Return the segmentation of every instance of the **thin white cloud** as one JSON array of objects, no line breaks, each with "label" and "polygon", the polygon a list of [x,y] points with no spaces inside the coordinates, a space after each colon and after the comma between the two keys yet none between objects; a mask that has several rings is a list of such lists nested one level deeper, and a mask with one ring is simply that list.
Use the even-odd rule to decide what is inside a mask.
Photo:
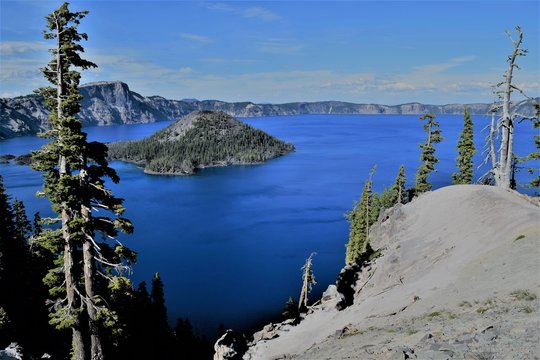
[{"label": "thin white cloud", "polygon": [[[90,48],[86,57],[99,65],[98,69],[83,72],[82,82],[117,80],[125,81],[131,89],[144,95],[159,95],[172,99],[191,98],[280,103],[298,101],[341,100],[359,103],[374,103],[393,104],[417,101],[426,103],[483,102],[492,100],[491,86],[501,78],[501,72],[489,69],[483,74],[446,73],[449,64],[461,64],[474,58],[452,58],[443,64],[428,64],[397,75],[346,72],[329,69],[282,71],[262,71],[239,74],[203,73],[188,64],[179,63],[175,66],[165,66],[144,59],[135,52],[128,49],[119,49],[117,53],[105,53]],[[0,73],[1,93],[7,96],[30,93],[33,89],[46,84],[39,70],[46,60],[4,57]],[[515,82],[531,96],[538,96],[538,70],[522,71],[516,72]],[[231,62],[236,60],[224,58],[208,58],[205,62]],[[238,62],[251,60],[239,58]]]},{"label": "thin white cloud", "polygon": [[207,57],[209,58],[204,58],[199,61],[201,61],[207,63],[228,63],[245,64],[249,64],[259,62],[259,60],[252,59],[236,58],[213,57]]},{"label": "thin white cloud", "polygon": [[258,50],[263,53],[278,55],[297,54],[303,49],[303,45],[295,43],[294,41],[287,39],[269,39],[259,43]]},{"label": "thin white cloud", "polygon": [[4,92],[0,92],[0,98],[11,98],[23,95],[27,95],[25,94],[23,94],[17,91],[12,92],[10,91],[6,91]]},{"label": "thin white cloud", "polygon": [[265,8],[257,6],[258,7],[250,7],[244,10],[243,11],[243,16],[247,18],[258,18],[268,22],[275,21],[280,19],[280,16],[279,16],[273,12]]},{"label": "thin white cloud", "polygon": [[2,41],[0,44],[0,54],[3,56],[19,55],[28,53],[37,52],[41,52],[46,51],[51,45],[44,42],[38,41]]},{"label": "thin white cloud", "polygon": [[266,8],[259,6],[248,6],[250,7],[234,6],[229,4],[223,3],[209,3],[206,7],[211,10],[225,12],[246,18],[256,19],[261,20],[267,22],[271,22],[276,21],[281,19],[281,16],[270,10]]},{"label": "thin white cloud", "polygon": [[441,73],[451,68],[453,68],[474,60],[476,59],[476,56],[467,56],[451,58],[447,62],[434,64],[428,64],[414,67],[414,72],[416,76],[428,75]]},{"label": "thin white cloud", "polygon": [[206,36],[198,34],[188,33],[181,33],[180,36],[181,37],[184,39],[195,42],[205,44],[213,42],[214,41],[210,38]]}]

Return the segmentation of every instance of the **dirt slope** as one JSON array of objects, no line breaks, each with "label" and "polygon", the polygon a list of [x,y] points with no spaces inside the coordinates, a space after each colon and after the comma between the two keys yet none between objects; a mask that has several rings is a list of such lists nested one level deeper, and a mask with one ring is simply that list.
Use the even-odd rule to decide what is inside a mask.
[{"label": "dirt slope", "polygon": [[341,311],[332,306],[331,297],[317,307],[297,326],[280,325],[275,339],[258,341],[249,350],[243,359],[410,359],[540,359],[540,315],[539,311],[540,279],[540,208],[517,194],[486,186],[464,185],[443,188],[423,195],[411,203],[389,210],[387,219],[374,228],[371,236],[373,247],[383,254],[359,274],[353,305]]}]

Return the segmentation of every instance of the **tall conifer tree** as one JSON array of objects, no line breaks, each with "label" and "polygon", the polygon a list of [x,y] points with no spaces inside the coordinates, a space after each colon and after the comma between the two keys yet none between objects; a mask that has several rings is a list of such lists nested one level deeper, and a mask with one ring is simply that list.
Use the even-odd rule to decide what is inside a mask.
[{"label": "tall conifer tree", "polygon": [[421,164],[416,173],[415,192],[418,194],[431,190],[432,184],[428,181],[428,177],[431,172],[436,171],[435,166],[438,161],[435,155],[435,149],[434,145],[442,141],[441,131],[439,127],[439,123],[435,120],[435,115],[431,114],[426,114],[419,118],[422,121],[427,120],[423,127],[425,132],[428,134],[426,141],[420,144],[419,146],[422,151],[420,158]]},{"label": "tall conifer tree", "polygon": [[350,223],[349,240],[346,246],[346,265],[353,265],[357,263],[363,254],[367,251],[369,243],[369,232],[370,226],[377,220],[379,209],[379,203],[377,195],[372,190],[372,177],[376,167],[373,167],[370,173],[369,179],[365,182],[360,201],[355,203],[353,208],[346,216]]},{"label": "tall conifer tree", "polygon": [[406,182],[405,169],[403,164],[401,164],[393,186],[393,190],[392,205],[395,205],[400,203],[403,204],[406,202],[406,193],[405,184]]},{"label": "tall conifer tree", "polygon": [[[83,47],[79,43],[87,38],[87,34],[78,32],[78,26],[88,11],[70,12],[67,2],[46,17],[47,27],[43,37],[56,43],[51,50],[52,59],[42,70],[45,77],[53,86],[39,89],[49,111],[49,130],[41,135],[51,140],[33,155],[33,167],[44,173],[43,195],[47,197],[58,216],[49,222],[59,222],[61,226],[58,231],[48,232],[38,240],[61,256],[56,261],[59,270],[51,270],[45,281],[51,286],[50,294],[56,298],[50,320],[58,329],[71,328],[73,337],[73,357],[77,360],[83,360],[87,351],[93,360],[104,359],[99,319],[113,315],[102,299],[104,295],[96,293],[96,284],[98,273],[114,283],[114,277],[135,260],[135,254],[119,243],[113,243],[97,239],[115,239],[119,231],[132,232],[130,221],[121,217],[124,210],[121,199],[115,197],[105,186],[105,177],[117,183],[119,178],[107,162],[107,146],[98,142],[88,142],[80,121],[76,116],[80,109],[81,96],[78,89],[81,74],[76,69],[86,70],[97,66],[93,63],[82,58]],[[91,213],[94,208],[110,212],[112,216],[95,216]],[[103,233],[103,237],[95,237],[96,233]],[[89,334],[89,341],[84,337],[85,333]],[[60,270],[63,276],[57,276]],[[84,310],[86,317],[81,317]],[[88,323],[82,322],[87,317]]]},{"label": "tall conifer tree", "polygon": [[473,139],[473,123],[469,111],[466,107],[464,110],[464,124],[457,146],[458,156],[456,159],[459,172],[452,174],[453,184],[471,184],[473,180],[474,165],[472,160],[473,156],[476,152],[476,150]]}]

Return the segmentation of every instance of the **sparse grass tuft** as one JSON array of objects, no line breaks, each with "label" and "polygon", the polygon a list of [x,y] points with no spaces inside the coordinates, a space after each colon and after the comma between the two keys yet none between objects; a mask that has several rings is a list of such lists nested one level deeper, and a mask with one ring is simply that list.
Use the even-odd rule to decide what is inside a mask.
[{"label": "sparse grass tuft", "polygon": [[536,294],[533,293],[528,290],[524,289],[520,290],[514,290],[511,294],[512,297],[517,300],[524,300],[531,301],[536,299],[537,298]]},{"label": "sparse grass tuft", "polygon": [[439,311],[435,311],[427,315],[427,318],[432,319],[435,317],[443,316],[441,315],[443,314]]},{"label": "sparse grass tuft", "polygon": [[374,252],[369,256],[369,259],[370,261],[377,258],[381,256],[381,254],[379,250],[378,250]]},{"label": "sparse grass tuft", "polygon": [[526,313],[529,314],[535,311],[534,308],[533,308],[529,306],[525,306],[522,310]]},{"label": "sparse grass tuft", "polygon": [[514,241],[517,241],[522,239],[525,238],[525,235],[521,234],[520,235],[516,237]]},{"label": "sparse grass tuft", "polygon": [[410,336],[411,335],[413,335],[417,333],[418,331],[412,328],[407,328],[406,333],[406,334]]},{"label": "sparse grass tuft", "polygon": [[476,311],[481,314],[485,313],[488,309],[489,311],[489,308],[483,307],[479,307]]},{"label": "sparse grass tuft", "polygon": [[472,304],[470,302],[466,301],[462,301],[459,305],[461,307],[470,307],[468,308],[472,307]]}]

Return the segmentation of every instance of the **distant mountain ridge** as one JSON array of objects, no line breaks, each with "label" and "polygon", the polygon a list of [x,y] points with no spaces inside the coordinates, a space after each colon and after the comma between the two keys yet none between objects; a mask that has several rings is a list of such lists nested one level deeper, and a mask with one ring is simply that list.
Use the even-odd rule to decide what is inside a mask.
[{"label": "distant mountain ridge", "polygon": [[[297,102],[281,104],[257,104],[250,102],[236,102],[232,103],[215,100],[204,100],[200,101],[195,99],[171,100],[158,96],[143,96],[129,89],[128,84],[118,81],[100,82],[81,85],[80,90],[83,97],[81,111],[78,115],[85,126],[102,125],[146,123],[177,119],[196,110],[220,110],[237,117],[252,117],[309,114],[420,114],[428,112],[438,114],[462,114],[464,104],[430,105],[418,103],[410,103],[397,105],[359,104],[337,101],[305,102]],[[12,98],[0,98],[0,140],[17,136],[34,134],[45,127],[48,115],[40,96],[34,94]],[[473,114],[479,115],[488,113],[491,104],[466,104]],[[515,104],[521,114],[532,115],[531,100],[525,100]]]}]

